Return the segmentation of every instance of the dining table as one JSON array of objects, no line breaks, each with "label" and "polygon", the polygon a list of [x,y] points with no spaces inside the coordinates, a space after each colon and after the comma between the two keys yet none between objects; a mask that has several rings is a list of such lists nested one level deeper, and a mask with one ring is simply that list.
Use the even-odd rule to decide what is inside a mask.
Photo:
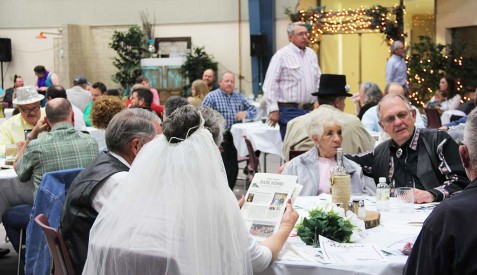
[{"label": "dining table", "polygon": [[258,150],[264,154],[264,171],[266,171],[266,154],[271,154],[276,155],[283,159],[282,150],[283,146],[283,142],[281,138],[279,125],[273,127],[268,125],[265,121],[258,121],[246,122],[233,124],[230,131],[233,137],[234,144],[237,150],[238,157],[243,157],[249,155],[248,149],[243,137],[246,136],[251,142],[254,150]]},{"label": "dining table", "polygon": [[1,215],[10,207],[25,204],[33,205],[34,197],[34,189],[33,178],[25,182],[21,182],[12,166],[8,166],[4,164],[4,159],[0,159],[0,222],[1,220]]},{"label": "dining table", "polygon": [[[288,239],[277,260],[273,263],[264,271],[258,274],[264,275],[281,274],[307,275],[314,274],[380,274],[385,275],[402,274],[404,266],[408,257],[402,253],[402,249],[409,243],[413,243],[417,237],[424,221],[432,211],[437,203],[414,205],[412,212],[408,213],[402,213],[395,198],[391,198],[391,207],[390,211],[380,212],[380,224],[373,228],[367,229],[359,234],[363,237],[356,243],[371,243],[380,249],[385,259],[384,261],[356,261],[333,263],[324,263],[316,256],[321,253],[320,248],[308,247],[293,231]],[[308,216],[308,211],[319,206],[321,202],[322,198],[318,197],[298,197],[294,203],[294,207],[300,215],[300,219]],[[376,209],[375,197],[366,197],[365,204],[366,210],[375,211]]]}]

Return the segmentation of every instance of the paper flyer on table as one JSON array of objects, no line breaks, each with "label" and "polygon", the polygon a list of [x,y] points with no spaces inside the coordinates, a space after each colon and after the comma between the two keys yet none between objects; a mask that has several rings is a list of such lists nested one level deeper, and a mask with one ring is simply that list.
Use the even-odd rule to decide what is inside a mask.
[{"label": "paper flyer on table", "polygon": [[297,176],[263,173],[256,173],[245,196],[245,202],[241,210],[246,225],[251,234],[258,239],[263,239],[268,237],[278,230],[288,199],[297,197],[301,190],[302,186],[297,184]]},{"label": "paper flyer on table", "polygon": [[319,240],[323,258],[329,263],[359,262],[366,262],[370,261],[374,262],[387,261],[385,257],[381,252],[374,244],[366,243],[342,243],[336,242],[320,235]]}]

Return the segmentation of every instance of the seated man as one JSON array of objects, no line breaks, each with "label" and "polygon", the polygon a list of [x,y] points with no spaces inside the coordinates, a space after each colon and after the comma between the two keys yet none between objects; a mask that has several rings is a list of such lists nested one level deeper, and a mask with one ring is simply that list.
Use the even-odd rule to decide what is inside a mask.
[{"label": "seated man", "polygon": [[131,165],[142,146],[161,133],[160,119],[153,113],[143,109],[136,108],[121,111],[111,120],[106,130],[106,141],[109,151],[101,152],[96,158],[91,166],[80,174],[72,184],[66,197],[62,213],[60,229],[71,258],[76,273],[81,274],[86,259],[89,236],[89,232],[104,203],[112,192],[127,174]]},{"label": "seated man", "polygon": [[[366,129],[371,133],[378,133],[383,131],[379,123],[377,111],[377,106],[373,106],[366,111],[363,116],[361,121]],[[395,82],[390,82],[392,83],[387,84],[385,88],[385,94],[397,94],[401,95],[405,97],[405,90],[400,84]],[[412,105],[412,109],[415,110],[415,121],[416,119],[415,126],[418,128],[424,128],[426,127],[423,120],[421,115],[416,107]]]},{"label": "seated man", "polygon": [[[45,107],[46,113],[46,118],[39,121],[33,129],[28,135],[26,140],[20,148],[15,161],[14,167],[20,181],[29,181],[33,176],[33,180],[36,190],[40,184],[44,173],[61,170],[75,168],[85,168],[89,166],[98,154],[98,146],[96,140],[89,135],[79,132],[73,128],[73,113],[71,105],[67,99],[61,98],[57,98],[49,101]],[[49,131],[46,135],[38,139],[38,135],[45,131]]]},{"label": "seated man", "polygon": [[92,108],[93,103],[97,100],[96,99],[104,95],[107,95],[107,88],[104,83],[100,82],[97,82],[92,85],[90,90],[92,97],[92,102],[89,103],[86,107],[84,111],[84,120],[85,122],[87,127],[91,127],[92,125],[91,118],[90,120],[90,115]]},{"label": "seated man", "polygon": [[153,95],[151,91],[143,86],[138,84],[135,84],[132,90],[131,99],[131,103],[130,108],[141,108],[149,110],[154,112],[160,117],[162,117],[163,113],[163,106],[154,104],[152,101],[153,101]]},{"label": "seated man", "polygon": [[38,93],[32,86],[18,87],[16,91],[17,97],[13,101],[18,107],[20,114],[15,115],[3,122],[0,126],[0,155],[5,155],[5,145],[10,144],[14,144],[25,140],[25,130],[29,131],[36,125],[39,120],[44,118],[45,114],[44,109],[40,107],[40,101],[45,97]]},{"label": "seated man", "polygon": [[[342,121],[343,135],[342,147],[345,154],[353,154],[362,153],[374,148],[375,141],[365,129],[358,117],[344,112],[346,97],[353,96],[345,90],[346,82],[346,77],[343,75],[338,75],[322,74],[321,77],[319,91],[312,94],[317,96],[319,105],[318,109],[323,108],[330,110],[337,111],[339,115],[337,118]],[[295,118],[288,122],[287,129],[283,145],[283,154],[286,160],[289,161],[289,155],[290,147],[293,146],[295,150],[300,150],[307,151],[315,146],[313,142],[308,136],[305,128],[310,116],[312,116],[314,111],[309,113]]]},{"label": "seated man", "polygon": [[477,221],[474,216],[477,205],[477,141],[476,137],[477,129],[477,111],[474,109],[470,114],[465,126],[464,141],[460,146],[458,150],[465,170],[471,182],[466,189],[462,191],[459,195],[446,200],[436,207],[426,220],[416,241],[405,266],[403,274],[477,274],[477,265],[472,256],[475,252],[475,248],[477,245],[477,235],[475,229],[477,226]]},{"label": "seated man", "polygon": [[[93,138],[86,134],[79,132],[73,128],[73,113],[71,105],[68,100],[61,98],[57,98],[49,101],[46,106],[46,117],[38,122],[28,136],[26,140],[21,146],[14,163],[14,167],[18,175],[19,180],[24,182],[30,180],[33,176],[33,180],[35,187],[35,194],[41,182],[44,173],[73,168],[85,168],[90,165],[98,153],[98,146],[96,142]],[[9,211],[8,215],[4,215],[3,223],[5,227],[7,234],[15,249],[17,249],[20,236],[20,229],[25,229],[29,221],[29,216],[31,208],[25,207],[16,207],[14,212]],[[39,133],[50,130],[45,136],[38,138]]]},{"label": "seated man", "polygon": [[[63,98],[67,99],[67,97],[66,90],[60,85],[53,85],[49,87],[48,88],[46,92],[47,101],[49,101],[55,98]],[[71,103],[74,115],[74,128],[79,131],[83,131],[86,130],[86,126],[85,121],[83,117],[83,113],[79,108],[72,104]]]},{"label": "seated man", "polygon": [[376,183],[380,177],[385,177],[393,189],[399,187],[415,187],[414,198],[416,203],[426,203],[436,201],[441,201],[464,189],[469,183],[458,155],[458,146],[447,133],[433,129],[415,128],[415,112],[405,97],[401,95],[389,94],[378,103],[377,109],[380,127],[391,137],[377,146],[373,151],[360,155],[346,156],[362,166],[364,174],[374,178]]}]

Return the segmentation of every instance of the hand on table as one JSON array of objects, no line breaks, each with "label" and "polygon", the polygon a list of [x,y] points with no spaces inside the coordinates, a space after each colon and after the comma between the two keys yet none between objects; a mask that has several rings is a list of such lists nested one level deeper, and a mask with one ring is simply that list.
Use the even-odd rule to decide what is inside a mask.
[{"label": "hand on table", "polygon": [[279,119],[279,111],[272,111],[274,112],[270,112],[268,118],[268,124],[273,127],[278,123]]},{"label": "hand on table", "polygon": [[431,193],[427,191],[416,189],[414,189],[414,199],[415,203],[419,204],[424,203],[429,203],[434,201],[435,200],[435,196]]},{"label": "hand on table", "polygon": [[237,121],[241,121],[247,117],[247,116],[246,112],[242,112],[244,111],[236,113],[236,115],[235,116]]}]

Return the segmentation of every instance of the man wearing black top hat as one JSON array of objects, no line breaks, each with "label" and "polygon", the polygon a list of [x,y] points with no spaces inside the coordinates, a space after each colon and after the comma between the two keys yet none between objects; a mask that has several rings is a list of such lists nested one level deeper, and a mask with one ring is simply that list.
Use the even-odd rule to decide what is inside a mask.
[{"label": "man wearing black top hat", "polygon": [[[318,98],[319,108],[325,108],[338,111],[342,115],[338,118],[343,121],[343,138],[342,147],[345,153],[352,154],[362,153],[372,149],[375,143],[374,139],[370,136],[357,116],[349,114],[343,112],[345,105],[345,99],[352,96],[349,92],[349,87],[346,83],[346,76],[342,75],[322,74],[318,91],[312,94]],[[284,141],[283,152],[285,159],[288,160],[290,148],[292,145],[294,150],[307,151],[314,146],[313,142],[308,138],[305,129],[308,117],[314,112],[298,117],[289,122]]]}]

